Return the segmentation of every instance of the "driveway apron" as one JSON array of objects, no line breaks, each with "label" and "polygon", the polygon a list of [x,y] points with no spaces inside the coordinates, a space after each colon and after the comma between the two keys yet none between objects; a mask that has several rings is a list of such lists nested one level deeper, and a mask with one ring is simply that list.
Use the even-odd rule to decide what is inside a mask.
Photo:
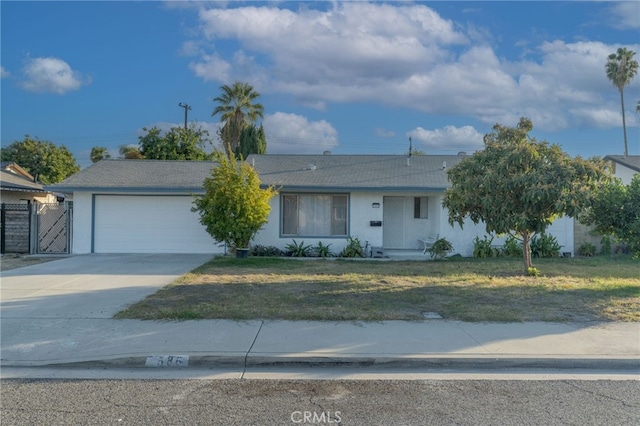
[{"label": "driveway apron", "polygon": [[211,259],[212,255],[194,254],[93,254],[72,257],[4,272],[0,284],[0,318],[5,319],[14,318],[31,319],[42,318],[61,319],[110,318],[116,313],[129,305],[138,301],[184,274]]}]

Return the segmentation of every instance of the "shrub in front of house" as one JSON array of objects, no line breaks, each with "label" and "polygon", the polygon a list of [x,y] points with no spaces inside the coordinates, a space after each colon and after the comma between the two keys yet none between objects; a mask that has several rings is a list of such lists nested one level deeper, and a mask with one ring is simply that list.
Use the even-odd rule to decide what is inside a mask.
[{"label": "shrub in front of house", "polygon": [[252,247],[251,253],[253,256],[268,257],[281,257],[286,254],[280,249],[274,246],[256,245]]},{"label": "shrub in front of house", "polygon": [[553,236],[549,235],[543,232],[542,234],[534,236],[531,241],[530,248],[531,246],[531,253],[534,258],[543,258],[558,257],[560,253],[561,246],[558,244],[557,239]]},{"label": "shrub in front of house", "polygon": [[341,251],[339,255],[341,257],[354,258],[361,257],[359,258],[366,257],[365,250],[360,241],[357,237],[349,237],[348,239],[347,246]]},{"label": "shrub in front of house", "polygon": [[453,246],[449,241],[444,238],[439,238],[441,239],[436,240],[432,246],[427,250],[430,254],[432,258],[440,259],[446,257],[447,253],[453,251]]},{"label": "shrub in front of house", "polygon": [[585,242],[580,245],[580,246],[578,250],[578,254],[581,256],[590,257],[595,255],[596,251],[596,247],[593,243]]},{"label": "shrub in front of house", "polygon": [[499,249],[492,247],[492,243],[494,238],[493,235],[490,239],[485,235],[481,241],[476,235],[474,240],[474,244],[473,257],[484,258],[493,257],[497,257],[499,254]]}]

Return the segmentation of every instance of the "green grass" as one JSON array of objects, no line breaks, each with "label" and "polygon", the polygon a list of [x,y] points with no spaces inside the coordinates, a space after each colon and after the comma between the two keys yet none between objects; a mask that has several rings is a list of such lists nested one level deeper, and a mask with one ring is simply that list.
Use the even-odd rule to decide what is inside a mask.
[{"label": "green grass", "polygon": [[424,312],[436,312],[446,319],[469,321],[640,321],[640,262],[628,257],[570,259],[533,259],[541,274],[537,277],[524,276],[520,259],[453,259],[438,261],[387,262],[383,261],[310,259],[252,258],[242,260],[231,258],[217,258],[205,264],[140,302],[117,314],[116,318],[161,319],[192,319],[221,318],[241,320],[254,319],[378,321],[385,320],[422,320]]}]

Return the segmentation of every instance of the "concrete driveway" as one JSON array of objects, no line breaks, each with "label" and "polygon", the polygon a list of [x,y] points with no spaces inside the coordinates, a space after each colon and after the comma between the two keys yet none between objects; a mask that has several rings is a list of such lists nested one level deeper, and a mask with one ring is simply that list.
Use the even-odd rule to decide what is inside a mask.
[{"label": "concrete driveway", "polygon": [[2,320],[2,331],[4,335],[6,319],[69,318],[110,318],[116,313],[131,304],[138,301],[179,277],[211,259],[212,255],[192,254],[91,254],[71,257],[3,272],[0,287],[0,316]]}]

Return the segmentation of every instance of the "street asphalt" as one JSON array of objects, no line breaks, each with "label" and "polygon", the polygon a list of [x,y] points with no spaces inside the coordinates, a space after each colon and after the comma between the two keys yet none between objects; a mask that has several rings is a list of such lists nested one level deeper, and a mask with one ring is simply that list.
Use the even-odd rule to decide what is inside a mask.
[{"label": "street asphalt", "polygon": [[578,368],[640,371],[640,323],[555,323],[537,322],[515,323],[472,323],[434,319],[413,322],[399,321],[375,322],[237,321],[217,320],[161,321],[120,320],[111,319],[115,313],[150,294],[208,260],[209,255],[161,254],[92,255],[75,256],[3,272],[0,287],[0,365],[7,367],[49,366],[53,365],[151,367],[228,366],[362,366],[381,368],[421,367],[448,368]]}]

